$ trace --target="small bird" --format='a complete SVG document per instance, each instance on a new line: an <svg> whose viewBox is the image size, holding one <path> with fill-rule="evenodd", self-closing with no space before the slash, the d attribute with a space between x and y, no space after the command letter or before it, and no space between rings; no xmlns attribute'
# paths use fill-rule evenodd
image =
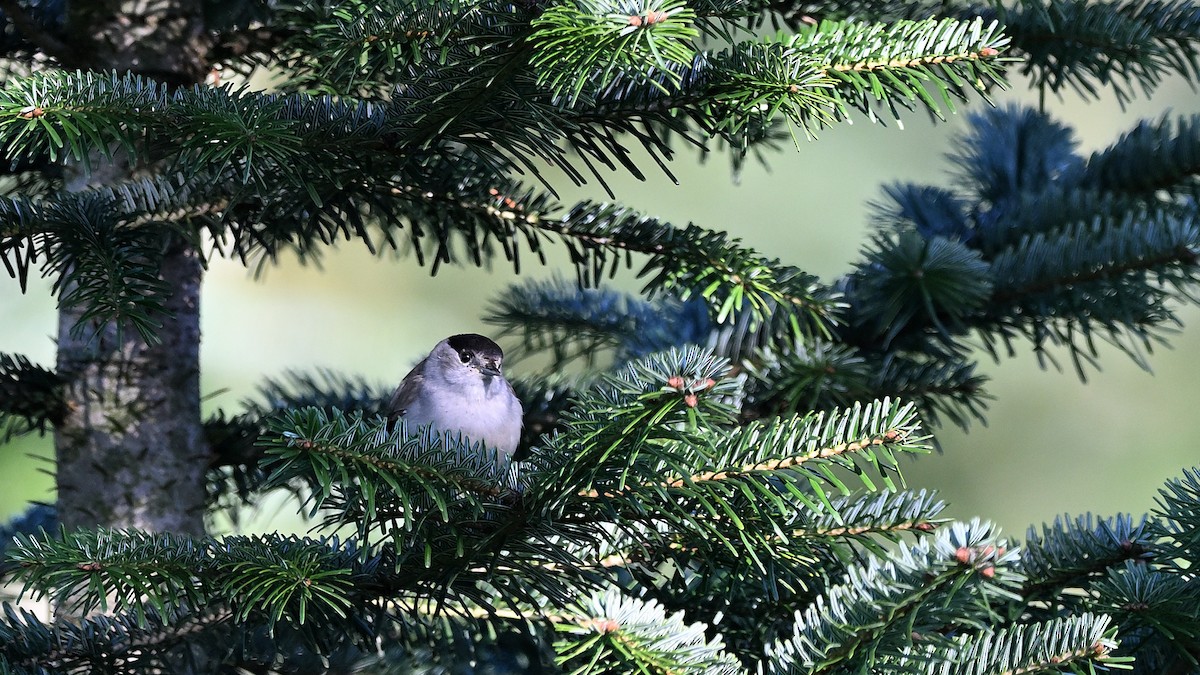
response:
<svg viewBox="0 0 1200 675"><path fill-rule="evenodd" d="M479 334L460 334L451 336L438 343L427 357L418 364L405 376L385 409L390 423L402 416L412 428L428 425L439 431L458 431L471 440L478 441L510 458L519 443L523 421L523 408L512 387L502 374L503 351L493 340Z"/></svg>

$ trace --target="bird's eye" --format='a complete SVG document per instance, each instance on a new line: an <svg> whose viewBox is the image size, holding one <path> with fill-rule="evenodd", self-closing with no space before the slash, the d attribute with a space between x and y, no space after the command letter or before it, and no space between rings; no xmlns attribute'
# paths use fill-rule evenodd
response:
<svg viewBox="0 0 1200 675"><path fill-rule="evenodd" d="M471 356L470 352L464 350L464 351L459 352L460 360L465 364L471 362Z"/></svg>

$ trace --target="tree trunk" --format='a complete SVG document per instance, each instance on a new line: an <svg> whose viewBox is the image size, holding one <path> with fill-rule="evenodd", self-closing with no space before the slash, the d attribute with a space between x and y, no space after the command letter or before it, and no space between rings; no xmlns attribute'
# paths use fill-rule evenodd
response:
<svg viewBox="0 0 1200 675"><path fill-rule="evenodd" d="M75 332L79 311L60 310L57 366L66 383L67 415L55 432L59 518L68 527L104 526L198 534L204 531L206 450L200 413L199 374L199 295L202 272L200 253L182 238L175 237L162 258L160 276L171 290L156 344L146 344L132 328L118 331L116 325L90 326ZM206 59L211 46L200 0L94 0L69 4L63 52L57 55L65 66L101 71L133 71L177 87L201 82L209 67ZM96 158L91 173L68 173L68 190L128 179L131 168Z"/></svg>
<svg viewBox="0 0 1200 675"><path fill-rule="evenodd" d="M78 311L60 311L57 367L65 381L68 411L55 433L59 518L68 527L97 525L202 534L205 501L204 478L207 461L200 416L199 369L199 294L202 270L197 250L182 241L173 242L163 259L161 276L172 290L158 344L146 344L131 327L119 332L114 324L74 332Z"/></svg>

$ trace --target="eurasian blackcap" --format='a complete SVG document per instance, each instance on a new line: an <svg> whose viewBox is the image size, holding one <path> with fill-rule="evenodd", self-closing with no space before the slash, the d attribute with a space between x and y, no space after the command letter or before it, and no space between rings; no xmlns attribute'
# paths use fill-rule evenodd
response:
<svg viewBox="0 0 1200 675"><path fill-rule="evenodd" d="M510 458L520 440L523 419L523 409L511 386L502 374L503 351L493 340L479 334L462 334L449 337L438 343L427 357L414 367L403 379L387 406L388 420L393 421L403 416L411 430L428 424L438 431L460 432L472 441L480 441Z"/></svg>

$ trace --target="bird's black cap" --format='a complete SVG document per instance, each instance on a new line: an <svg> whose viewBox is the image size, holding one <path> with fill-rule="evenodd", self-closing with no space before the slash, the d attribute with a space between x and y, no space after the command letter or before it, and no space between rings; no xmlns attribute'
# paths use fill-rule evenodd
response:
<svg viewBox="0 0 1200 675"><path fill-rule="evenodd" d="M503 352L499 345L492 340L482 335L476 334L459 334L447 338L448 345L459 352L466 350L488 357L503 357Z"/></svg>

